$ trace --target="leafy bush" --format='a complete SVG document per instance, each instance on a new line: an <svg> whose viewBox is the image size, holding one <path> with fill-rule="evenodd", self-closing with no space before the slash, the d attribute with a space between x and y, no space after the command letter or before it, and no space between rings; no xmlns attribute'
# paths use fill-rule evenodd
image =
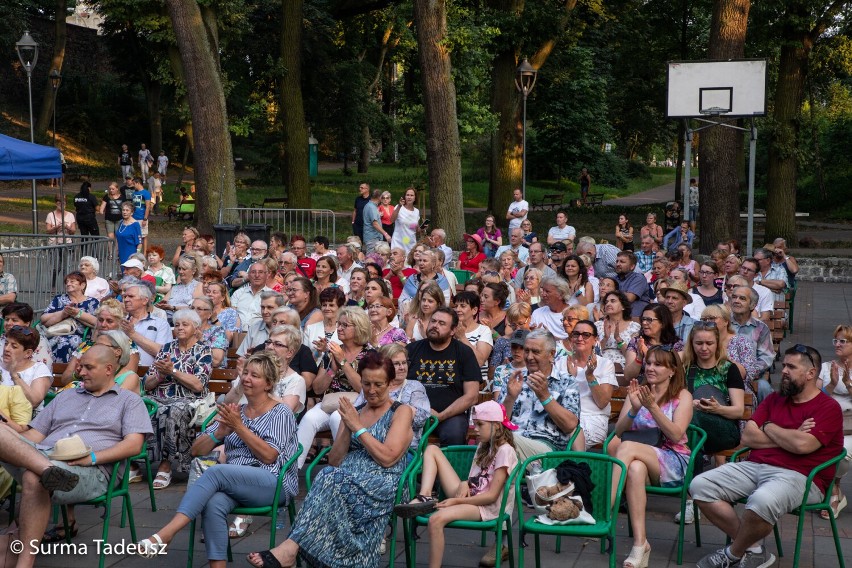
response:
<svg viewBox="0 0 852 568"><path fill-rule="evenodd" d="M648 166L642 162L634 160L630 160L627 164L627 176L631 179L649 179L652 177Z"/></svg>

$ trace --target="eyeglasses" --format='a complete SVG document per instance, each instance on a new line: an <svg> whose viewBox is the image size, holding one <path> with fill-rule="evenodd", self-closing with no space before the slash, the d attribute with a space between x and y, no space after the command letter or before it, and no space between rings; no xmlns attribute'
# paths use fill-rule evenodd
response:
<svg viewBox="0 0 852 568"><path fill-rule="evenodd" d="M17 325L10 327L10 329L18 333L21 333L27 336L32 335L33 333L33 329L29 327Z"/></svg>
<svg viewBox="0 0 852 568"><path fill-rule="evenodd" d="M731 290L735 288L736 286L732 284L725 284L724 288L726 289L724 290Z"/></svg>
<svg viewBox="0 0 852 568"><path fill-rule="evenodd" d="M847 339L843 338L836 338L832 340L833 345L836 346L841 346L845 345L849 342Z"/></svg>
<svg viewBox="0 0 852 568"><path fill-rule="evenodd" d="M699 270L699 275L715 275L716 273L712 271Z"/></svg>
<svg viewBox="0 0 852 568"><path fill-rule="evenodd" d="M385 307L381 304L379 303L377 304L372 304L368 306L367 307L368 310L375 310L380 309Z"/></svg>
<svg viewBox="0 0 852 568"><path fill-rule="evenodd" d="M266 252L268 248L251 247L250 251L261 252Z"/></svg>
<svg viewBox="0 0 852 568"><path fill-rule="evenodd" d="M756 272L756 270L751 268L746 268L748 267L741 266L740 268L740 272L747 273L752 273Z"/></svg>
<svg viewBox="0 0 852 568"><path fill-rule="evenodd" d="M580 321L580 318L567 316L565 318L564 316L562 321L563 325L567 323L572 323Z"/></svg>
<svg viewBox="0 0 852 568"><path fill-rule="evenodd" d="M591 338L594 334L590 332L585 332L573 331L570 335L572 339L577 339L582 337L585 341Z"/></svg>
<svg viewBox="0 0 852 568"><path fill-rule="evenodd" d="M816 366L815 362L812 356L809 351L808 347L802 344L797 344L792 348L797 352L806 356L810 361L814 369Z"/></svg>
<svg viewBox="0 0 852 568"><path fill-rule="evenodd" d="M647 317L641 317L640 320L641 323L650 323L656 321L661 321L657 318Z"/></svg>
<svg viewBox="0 0 852 568"><path fill-rule="evenodd" d="M265 343L269 346L271 346L277 348L284 349L288 348L288 346L282 342L269 340Z"/></svg>
<svg viewBox="0 0 852 568"><path fill-rule="evenodd" d="M705 316L701 318L701 321L706 322L712 322L720 318L716 317L718 316Z"/></svg>
<svg viewBox="0 0 852 568"><path fill-rule="evenodd" d="M706 320L702 319L702 320L693 322L693 329L717 329L717 325L715 321Z"/></svg>
<svg viewBox="0 0 852 568"><path fill-rule="evenodd" d="M344 328L355 327L354 324L342 322L337 322L336 327L339 328Z"/></svg>

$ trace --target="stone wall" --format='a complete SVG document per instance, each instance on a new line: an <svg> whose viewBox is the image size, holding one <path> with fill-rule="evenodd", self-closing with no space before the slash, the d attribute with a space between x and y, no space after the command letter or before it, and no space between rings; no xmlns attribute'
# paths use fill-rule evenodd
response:
<svg viewBox="0 0 852 568"><path fill-rule="evenodd" d="M836 257L820 258L800 258L798 260L800 270L797 276L798 280L817 282L848 283L852 283L852 258L840 258Z"/></svg>

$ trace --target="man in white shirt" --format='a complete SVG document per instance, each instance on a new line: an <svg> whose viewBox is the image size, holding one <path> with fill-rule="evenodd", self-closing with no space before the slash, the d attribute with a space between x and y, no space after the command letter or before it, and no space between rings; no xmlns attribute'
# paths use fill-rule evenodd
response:
<svg viewBox="0 0 852 568"><path fill-rule="evenodd" d="M131 340L135 342L139 349L139 366L150 366L164 344L172 341L172 332L167 320L162 318L155 317L149 312L151 303L153 299L153 292L144 283L128 285L121 296L129 319L121 321L121 330L125 332Z"/></svg>
<svg viewBox="0 0 852 568"><path fill-rule="evenodd" d="M238 311L243 327L247 329L253 321L261 317L261 293L265 291L273 291L265 285L268 278L268 270L263 262L255 262L250 268L248 274L248 283L244 285L235 292L231 299L232 306Z"/></svg>
<svg viewBox="0 0 852 568"><path fill-rule="evenodd" d="M509 243L498 248L495 254L495 258L499 259L503 252L510 250L515 252L521 262L525 264L529 257L529 249L523 246L523 230L519 227L510 229Z"/></svg>
<svg viewBox="0 0 852 568"><path fill-rule="evenodd" d="M350 244L344 244L337 247L337 256L339 263L338 272L338 276L344 280L348 287L353 269L362 266L361 264L355 261L356 255L354 246Z"/></svg>
<svg viewBox="0 0 852 568"><path fill-rule="evenodd" d="M260 319L257 319L247 326L247 332L246 336L238 348L236 353L240 357L245 357L249 351L267 340L273 325L272 313L278 308L284 306L286 302L285 296L274 291L268 290L260 293Z"/></svg>
<svg viewBox="0 0 852 568"><path fill-rule="evenodd" d="M450 264L453 260L453 251L449 246L445 244L446 238L446 233L443 229L437 228L431 231L430 236L430 240L433 247L441 250L444 255L444 259L443 266L446 268L450 268Z"/></svg>
<svg viewBox="0 0 852 568"><path fill-rule="evenodd" d="M575 228L567 224L567 213L563 210L559 210L556 215L556 226L549 229L547 237L547 244L550 245L559 241L574 241L576 236L576 232Z"/></svg>
<svg viewBox="0 0 852 568"><path fill-rule="evenodd" d="M757 311L759 318L763 321L768 323L774 308L774 300L772 291L768 288L755 282L755 277L759 270L759 265L757 260L753 258L746 258L740 266L739 275L745 279L750 287L757 292L758 296Z"/></svg>
<svg viewBox="0 0 852 568"><path fill-rule="evenodd" d="M141 144L138 154L139 165L141 172L143 183L146 183L149 172L149 168L153 165L154 159L151 153L147 148L145 144Z"/></svg>
<svg viewBox="0 0 852 568"><path fill-rule="evenodd" d="M508 228L511 230L516 228L520 228L522 222L527 219L527 215L529 210L529 204L523 197L521 189L517 188L513 191L513 202L509 205L506 217L509 222Z"/></svg>

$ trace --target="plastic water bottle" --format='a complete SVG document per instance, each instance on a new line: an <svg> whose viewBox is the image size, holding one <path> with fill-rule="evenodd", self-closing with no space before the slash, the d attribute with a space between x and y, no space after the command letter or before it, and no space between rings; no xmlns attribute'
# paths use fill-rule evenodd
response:
<svg viewBox="0 0 852 568"><path fill-rule="evenodd" d="M285 528L285 520L287 512L286 507L279 507L277 513L276 529L280 530Z"/></svg>

